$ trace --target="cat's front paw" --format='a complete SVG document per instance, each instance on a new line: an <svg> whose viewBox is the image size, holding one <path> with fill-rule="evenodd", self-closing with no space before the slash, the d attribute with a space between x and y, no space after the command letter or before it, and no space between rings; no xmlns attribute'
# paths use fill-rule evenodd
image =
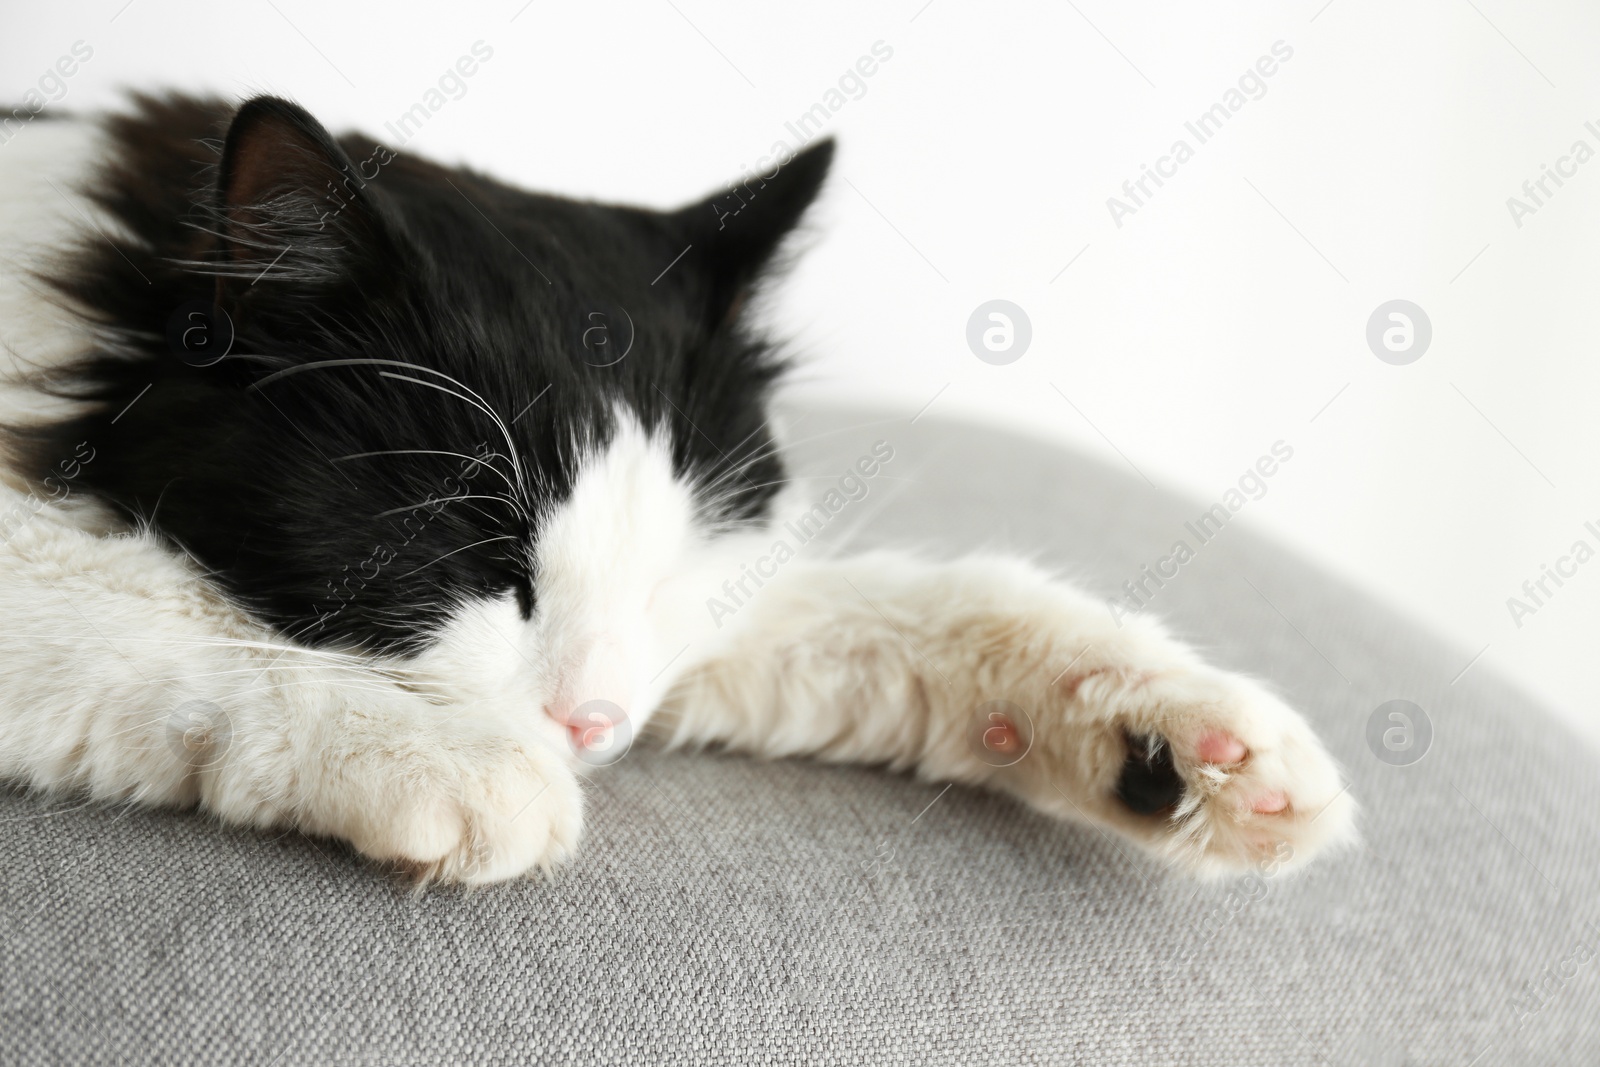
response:
<svg viewBox="0 0 1600 1067"><path fill-rule="evenodd" d="M472 738L453 737L405 747L372 769L359 809L336 831L365 855L399 865L423 882L488 883L513 878L539 866L548 874L575 852L581 828L582 800L578 782L560 755L535 739L486 733Z"/></svg>
<svg viewBox="0 0 1600 1067"><path fill-rule="evenodd" d="M1040 758L1026 775L1029 798L1049 810L1110 825L1173 864L1202 875L1221 876L1269 864L1274 870L1303 864L1322 850L1353 841L1355 806L1333 760L1303 718L1261 686L1246 678L1207 668L1187 666L1148 671L1129 669L1099 670L1068 683L1065 731L1049 721L1038 724Z"/></svg>

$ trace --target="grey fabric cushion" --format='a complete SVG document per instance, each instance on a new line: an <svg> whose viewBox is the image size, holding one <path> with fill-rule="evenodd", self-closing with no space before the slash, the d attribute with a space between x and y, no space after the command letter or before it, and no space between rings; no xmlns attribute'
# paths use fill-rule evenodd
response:
<svg viewBox="0 0 1600 1067"><path fill-rule="evenodd" d="M0 795L0 835L8 864L0 899L0 1061L63 1062L814 1064L1592 1064L1600 1061L1597 759L1529 701L1453 650L1232 524L1159 593L1158 608L1224 664L1275 680L1328 738L1364 808L1365 848L1305 872L1201 887L1159 869L1092 829L1056 824L997 797L921 784L875 770L636 750L594 779L585 847L559 879L418 896L330 842L231 831L195 814L116 809L12 792ZM812 412L799 421L795 468L834 477L879 437L893 442L898 456L854 513L856 542L1020 549L1062 566L1104 594L1165 552L1202 505L1161 494L1116 469L976 428L848 412ZM1422 705L1435 731L1427 756L1407 767L1380 762L1366 740L1372 710L1394 697Z"/></svg>

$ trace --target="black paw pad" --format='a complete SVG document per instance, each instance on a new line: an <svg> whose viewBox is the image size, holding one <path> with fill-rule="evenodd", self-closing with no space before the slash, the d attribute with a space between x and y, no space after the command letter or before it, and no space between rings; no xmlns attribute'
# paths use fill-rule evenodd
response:
<svg viewBox="0 0 1600 1067"><path fill-rule="evenodd" d="M1117 782L1116 795L1133 812L1143 815L1157 814L1176 806L1184 791L1182 780L1175 769L1170 748L1159 739L1129 736L1128 741L1129 753Z"/></svg>

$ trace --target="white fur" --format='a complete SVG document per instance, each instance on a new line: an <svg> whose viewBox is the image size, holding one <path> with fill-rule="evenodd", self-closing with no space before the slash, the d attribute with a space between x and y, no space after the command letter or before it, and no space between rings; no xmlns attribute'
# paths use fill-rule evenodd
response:
<svg viewBox="0 0 1600 1067"><path fill-rule="evenodd" d="M575 492L540 520L534 619L524 622L510 598L465 606L427 652L407 661L310 650L270 632L226 600L191 562L145 533L123 529L73 494L45 503L10 475L0 487L0 513L24 507L28 516L0 546L0 778L146 804L200 804L229 822L339 836L370 856L407 863L431 878L486 882L559 862L576 848L583 802L576 772L592 739L567 729L591 700L619 708L629 737L662 708L661 732L675 743L724 744L757 754L891 763L928 777L993 785L1046 811L1114 829L1154 852L1202 872L1237 870L1264 859L1305 861L1321 846L1350 837L1353 807L1329 758L1301 718L1253 682L1210 669L1148 621L1115 627L1101 606L1017 561L973 559L937 566L892 553L845 561L798 557L781 568L731 617L719 618L705 606L773 536L762 530L712 538L698 523L692 490L672 475L670 441L619 411L618 431L606 447L574 441ZM0 331L8 349L4 376L59 364L84 348L88 328L45 299L26 267L84 229L90 206L73 192L96 148L93 127L66 121L39 125L0 152ZM1111 797L1125 754L1123 735L1157 731L1169 739L1189 793L1173 819L1135 818ZM1000 769L972 741L981 706L998 699L1016 704L1031 724L1028 755ZM1194 748L1208 730L1242 740L1251 758L1229 769L1201 762ZM47 416L60 407L17 385L0 385L0 417ZM1283 814L1256 815L1251 802L1273 790L1290 801Z"/></svg>

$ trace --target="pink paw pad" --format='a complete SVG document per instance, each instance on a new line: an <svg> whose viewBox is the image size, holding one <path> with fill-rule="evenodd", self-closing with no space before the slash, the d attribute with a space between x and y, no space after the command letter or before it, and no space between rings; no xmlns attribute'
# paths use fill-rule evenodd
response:
<svg viewBox="0 0 1600 1067"><path fill-rule="evenodd" d="M1011 755L1025 750L1026 745L1019 729L1010 718L1000 713L996 712L989 715L990 724L981 734L981 742L984 748L993 753L1004 755Z"/></svg>
<svg viewBox="0 0 1600 1067"><path fill-rule="evenodd" d="M1213 731L1202 735L1196 745L1196 754L1202 762L1217 764L1232 764L1240 762L1245 758L1247 751L1243 743L1230 735L1219 731Z"/></svg>
<svg viewBox="0 0 1600 1067"><path fill-rule="evenodd" d="M1288 799L1282 791L1272 790L1258 796L1252 803L1252 811L1259 814L1275 814L1283 812L1288 806Z"/></svg>

